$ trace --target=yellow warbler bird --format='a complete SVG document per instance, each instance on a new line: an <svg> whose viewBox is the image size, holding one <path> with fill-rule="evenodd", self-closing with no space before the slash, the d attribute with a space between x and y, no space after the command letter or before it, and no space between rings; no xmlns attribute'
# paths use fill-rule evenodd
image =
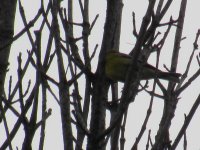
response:
<svg viewBox="0 0 200 150"><path fill-rule="evenodd" d="M126 75L128 71L129 66L131 65L132 57L129 55L117 52L118 51L111 51L107 52L106 57L105 72L107 77L112 80L115 81L125 82ZM174 82L178 82L180 81L179 78L181 75L182 74L176 73L164 72L160 70L159 70L151 65L146 63L142 68L140 75L141 76L140 79L144 80L153 79L157 77L157 78L167 80Z"/></svg>

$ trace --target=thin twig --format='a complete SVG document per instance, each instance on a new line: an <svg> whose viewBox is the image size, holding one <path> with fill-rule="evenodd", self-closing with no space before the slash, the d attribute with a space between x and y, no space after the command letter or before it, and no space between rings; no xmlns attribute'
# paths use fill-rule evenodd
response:
<svg viewBox="0 0 200 150"><path fill-rule="evenodd" d="M137 39L138 35L136 27L135 14L136 13L132 12L132 18L133 22L132 20L133 24L133 34Z"/></svg>

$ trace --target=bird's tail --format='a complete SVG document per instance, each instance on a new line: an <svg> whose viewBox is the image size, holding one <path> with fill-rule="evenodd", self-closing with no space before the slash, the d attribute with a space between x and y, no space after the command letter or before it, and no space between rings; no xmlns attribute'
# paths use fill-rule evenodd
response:
<svg viewBox="0 0 200 150"><path fill-rule="evenodd" d="M163 72L159 72L158 74L158 78L165 79L163 80L167 80L178 83L180 82L179 76L180 78L181 74L177 73Z"/></svg>

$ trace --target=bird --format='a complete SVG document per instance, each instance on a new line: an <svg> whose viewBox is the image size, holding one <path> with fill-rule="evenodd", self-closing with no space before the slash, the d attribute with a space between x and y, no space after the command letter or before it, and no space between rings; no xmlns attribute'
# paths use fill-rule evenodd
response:
<svg viewBox="0 0 200 150"><path fill-rule="evenodd" d="M126 75L128 71L129 65L130 67L132 60L132 56L112 50L108 52L107 51L105 58L105 73L107 78L113 81L125 82ZM140 75L140 79L143 80L155 79L157 77L158 79L162 79L170 81L177 83L181 82L180 81L179 77L182 75L179 73L166 72L162 71L151 65L147 63L145 63L142 68ZM138 71L138 67L134 67L136 68L135 71ZM143 62L138 60L138 64Z"/></svg>

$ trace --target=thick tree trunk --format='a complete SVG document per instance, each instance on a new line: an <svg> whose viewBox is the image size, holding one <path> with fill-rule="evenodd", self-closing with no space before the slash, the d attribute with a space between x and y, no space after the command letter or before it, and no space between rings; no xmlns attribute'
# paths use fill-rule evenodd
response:
<svg viewBox="0 0 200 150"><path fill-rule="evenodd" d="M102 134L105 129L105 104L107 100L108 87L108 83L105 78L104 73L105 75L104 68L104 60L105 54L108 50L115 49L119 49L119 43L121 27L121 19L122 9L123 5L122 0L107 0L107 13L106 20L104 28L104 33L102 45L99 60L99 62L96 74L96 79L94 82L93 87L91 115L91 120L90 125L91 135L88 140L87 150L92 150L104 150L105 148L103 139L98 139L98 137Z"/></svg>
<svg viewBox="0 0 200 150"><path fill-rule="evenodd" d="M6 47L4 46L6 45L12 40L14 32L14 24L16 8L16 4L17 0L1 0L0 5L0 95L3 95L4 91L4 82L6 74L6 71L9 63L8 62L9 55L10 53L10 49L11 45L10 45Z"/></svg>

